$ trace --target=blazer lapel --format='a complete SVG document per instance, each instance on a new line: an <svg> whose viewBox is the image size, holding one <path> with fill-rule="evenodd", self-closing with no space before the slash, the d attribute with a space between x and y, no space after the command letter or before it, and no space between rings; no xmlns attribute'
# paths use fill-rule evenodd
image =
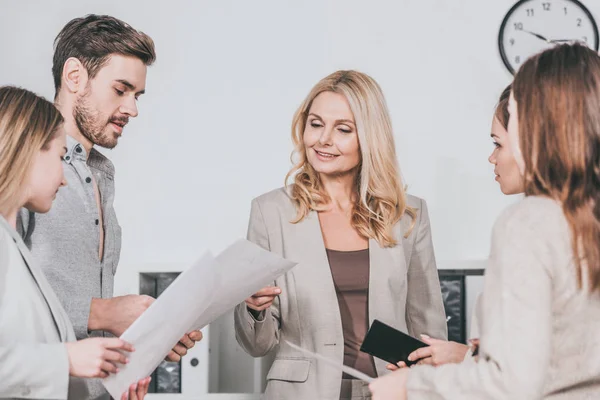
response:
<svg viewBox="0 0 600 400"><path fill-rule="evenodd" d="M393 247L381 247L375 239L369 239L369 250L370 267L369 276L369 327L375 318L400 330L405 330L405 312L401 312L399 308L406 296L406 277L407 267L402 242ZM379 377L387 372L386 366L387 362L374 357L376 367ZM402 241L402 236L395 236Z"/></svg>
<svg viewBox="0 0 600 400"><path fill-rule="evenodd" d="M317 212L311 211L303 220L296 225L294 240L299 242L294 246L301 250L299 254L290 258L303 261L292 271L299 287L310 288L311 295L318 304L319 314L315 316L320 322L317 326L331 334L325 343L320 343L330 349L326 352L336 356L341 362L343 358L344 341L339 306ZM398 245L391 248L384 248L374 239L369 239L369 327L375 318L406 332L404 308L400 307L406 296L406 283L407 263L403 246L405 241L401 233L400 224L396 224L395 234L399 241ZM385 361L374 359L379 377L387 372Z"/></svg>
<svg viewBox="0 0 600 400"><path fill-rule="evenodd" d="M343 357L343 336L340 311L332 275L325 247L317 212L311 211L296 227L298 233L297 240L302 241L297 245L301 252L299 256L302 261L294 270L294 275L299 287L309 288L311 294L314 298L315 305L319 310L318 318L321 322L319 328L327 326L328 337L323 345L327 347L338 349L333 352L338 353Z"/></svg>
<svg viewBox="0 0 600 400"><path fill-rule="evenodd" d="M29 251L16 231L0 216L0 224L4 226L4 229L8 231L15 242L25 263L44 298L49 308L61 341L67 341L67 330L63 319L58 319L57 316L63 315L63 309L59 301L50 285L40 269L32 261L31 256Z"/></svg>

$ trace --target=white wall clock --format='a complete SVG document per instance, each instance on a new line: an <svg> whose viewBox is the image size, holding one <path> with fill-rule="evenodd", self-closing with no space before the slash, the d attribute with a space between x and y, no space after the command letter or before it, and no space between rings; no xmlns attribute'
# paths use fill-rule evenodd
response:
<svg viewBox="0 0 600 400"><path fill-rule="evenodd" d="M597 51L599 46L599 37L597 25L592 15L586 7L578 0L519 0L507 13L503 21L499 32L498 43L501 56L505 65L511 73L515 73L527 58L557 44L568 42L578 41Z"/></svg>

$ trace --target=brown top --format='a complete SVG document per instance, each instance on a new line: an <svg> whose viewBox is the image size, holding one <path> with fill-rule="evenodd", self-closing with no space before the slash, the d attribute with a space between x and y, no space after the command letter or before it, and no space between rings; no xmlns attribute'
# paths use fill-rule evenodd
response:
<svg viewBox="0 0 600 400"><path fill-rule="evenodd" d="M377 377L373 357L359 350L368 329L369 322L368 315L369 266L369 249L353 251L341 251L326 249L340 309L344 340L344 364L354 368L372 377ZM344 374L343 379L353 379L351 376Z"/></svg>

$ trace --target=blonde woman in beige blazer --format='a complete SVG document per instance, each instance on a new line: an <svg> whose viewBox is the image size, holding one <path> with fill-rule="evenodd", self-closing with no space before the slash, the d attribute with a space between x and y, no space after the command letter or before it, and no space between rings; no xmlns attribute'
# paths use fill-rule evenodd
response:
<svg viewBox="0 0 600 400"><path fill-rule="evenodd" d="M434 368L428 365L402 369L371 383L375 400L406 399L560 399L579 400L600 398L600 112L600 55L582 44L565 44L547 50L527 60L516 74L510 99L508 133L510 146L524 182L525 199L504 211L494 226L490 256L485 278L480 326L480 347L478 359Z"/></svg>
<svg viewBox="0 0 600 400"><path fill-rule="evenodd" d="M64 155L66 142L62 116L51 103L26 90L12 87L0 87L0 399L57 399L84 400L90 398L86 378L101 378L118 371L118 365L126 363L126 357L118 351L130 352L134 348L117 338L93 338L76 342L73 328L66 313L40 268L36 265L16 229L17 212L24 206L35 212L48 212L59 188L65 184L61 159ZM142 400L150 383L148 378L141 381L137 388L123 394L123 399Z"/></svg>
<svg viewBox="0 0 600 400"><path fill-rule="evenodd" d="M357 399L370 397L368 388L361 382L342 375L341 371L292 349L286 340L342 363L349 364L374 377L387 373L386 363L358 351L368 327L375 318L412 335L427 334L433 337L447 338L446 323L434 255L427 207L423 200L405 194L398 169L390 120L381 89L371 77L355 71L338 71L325 78L314 87L295 115L292 132L298 162L287 176L294 176L294 184L263 195L252 201L248 238L262 247L299 263L293 270L275 282L276 286L265 288L237 307L235 313L236 336L241 346L252 356L259 357L275 351L275 360L267 376L266 399Z"/></svg>

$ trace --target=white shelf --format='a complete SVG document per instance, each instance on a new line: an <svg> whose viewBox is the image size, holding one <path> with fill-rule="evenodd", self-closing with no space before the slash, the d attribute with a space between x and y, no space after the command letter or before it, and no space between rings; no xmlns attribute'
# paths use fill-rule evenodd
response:
<svg viewBox="0 0 600 400"><path fill-rule="evenodd" d="M488 259L468 259L466 260L450 260L438 261L438 270L453 269L464 269L468 270L475 269L485 269L487 265Z"/></svg>

